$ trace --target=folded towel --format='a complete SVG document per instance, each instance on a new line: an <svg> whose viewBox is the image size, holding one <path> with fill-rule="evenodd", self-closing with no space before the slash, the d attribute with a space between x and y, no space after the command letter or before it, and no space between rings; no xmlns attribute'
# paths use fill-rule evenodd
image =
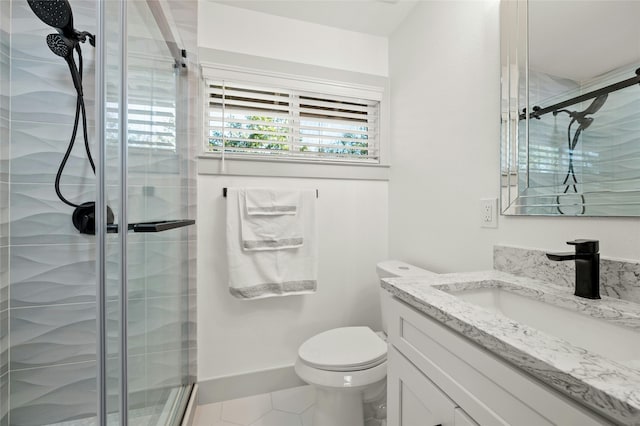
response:
<svg viewBox="0 0 640 426"><path fill-rule="evenodd" d="M248 215L295 215L298 207L300 195L300 191L296 190L261 188L247 188L245 194L246 209Z"/></svg>
<svg viewBox="0 0 640 426"><path fill-rule="evenodd" d="M306 294L315 292L317 287L317 269L316 216L315 207L316 201L315 190L305 190L301 191L295 215L300 218L301 235L304 235L304 245L296 248L288 248L276 250L259 250L249 251L242 248L241 219L243 214L244 192L237 188L229 188L227 192L227 258L229 271L229 288L232 295L242 299L254 299L278 296Z"/></svg>
<svg viewBox="0 0 640 426"><path fill-rule="evenodd" d="M303 246L303 239L301 227L301 217L296 214L300 202L301 192L296 190L281 190L254 188L241 189L238 199L238 207L241 214L241 222L242 248L246 250L276 250Z"/></svg>

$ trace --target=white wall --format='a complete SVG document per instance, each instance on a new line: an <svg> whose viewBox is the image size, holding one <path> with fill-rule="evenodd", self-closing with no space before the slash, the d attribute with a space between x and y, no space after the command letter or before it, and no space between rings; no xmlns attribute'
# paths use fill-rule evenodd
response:
<svg viewBox="0 0 640 426"><path fill-rule="evenodd" d="M380 314L375 263L387 257L387 194L388 182L347 180L244 177L232 177L201 175L198 181L198 381L243 373L293 365L299 345L314 334L335 327L350 325L367 325L380 330ZM234 186L267 186L313 188L318 189L319 279L318 290L315 294L248 301L236 299L228 293L225 248L225 225L226 199L222 197L222 188Z"/></svg>
<svg viewBox="0 0 640 426"><path fill-rule="evenodd" d="M567 250L564 241L578 237L600 238L602 254L606 256L640 259L640 220L632 218L597 218L499 217L499 229L479 228L479 198L499 196L499 136L499 1L479 1L421 2L390 39L390 53L392 153L392 168L390 188L390 256L409 261L438 272L464 271L490 269L492 265L492 246L497 243L544 249Z"/></svg>
<svg viewBox="0 0 640 426"><path fill-rule="evenodd" d="M375 329L381 328L375 263L388 257L388 182L384 180L325 178L313 164L305 165L304 175L312 178L291 177L299 168L286 163L277 163L275 177L249 177L263 170L256 162L243 162L245 172L238 172L232 164L227 164L227 172L235 175L213 174L219 170L214 160L200 159L198 183L198 377L199 381L294 365L299 345L314 334L335 327L351 325L368 325ZM234 186L265 186L314 188L319 190L318 211L319 235L319 280L317 294L247 301L236 299L228 293L225 248L225 217L226 199L222 197L222 188ZM387 39L264 14L208 2L202 0L199 4L199 44L203 61L255 68L258 63L260 68L275 72L309 75L314 78L365 84L386 85L388 72Z"/></svg>
<svg viewBox="0 0 640 426"><path fill-rule="evenodd" d="M384 76L388 76L388 38L339 29L215 3L205 0L199 0L199 13L198 38L200 47L230 51L234 52L351 71Z"/></svg>

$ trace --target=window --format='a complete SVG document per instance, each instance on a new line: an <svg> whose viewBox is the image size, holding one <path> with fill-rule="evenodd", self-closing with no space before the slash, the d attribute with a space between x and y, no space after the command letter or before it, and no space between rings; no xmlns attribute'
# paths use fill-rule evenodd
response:
<svg viewBox="0 0 640 426"><path fill-rule="evenodd" d="M223 80L209 79L206 83L205 107L206 111L206 128L205 152L216 154L222 153L243 156L258 156L262 158L362 162L379 163L379 117L380 101L375 99L364 99L336 94L334 89L325 93L300 90L300 84L291 84L288 88L285 80L282 86ZM313 87L318 88L317 82Z"/></svg>

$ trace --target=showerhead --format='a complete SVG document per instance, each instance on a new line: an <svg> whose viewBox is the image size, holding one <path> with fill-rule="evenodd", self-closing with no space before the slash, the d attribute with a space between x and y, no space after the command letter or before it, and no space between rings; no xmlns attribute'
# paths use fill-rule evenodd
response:
<svg viewBox="0 0 640 426"><path fill-rule="evenodd" d="M605 103L608 97L608 94L604 94L599 96L598 96L583 113L585 115L591 114L595 114Z"/></svg>
<svg viewBox="0 0 640 426"><path fill-rule="evenodd" d="M75 45L74 43L65 37L59 34L55 33L53 34L49 34L46 38L47 44L51 51L58 56L66 59L72 55Z"/></svg>
<svg viewBox="0 0 640 426"><path fill-rule="evenodd" d="M64 58L68 65L71 73L74 85L79 96L83 96L82 83L80 75L73 56L73 52L79 42L73 41L60 34L55 33L47 35L47 44L51 51L58 56Z"/></svg>
<svg viewBox="0 0 640 426"><path fill-rule="evenodd" d="M95 36L86 31L79 31L74 28L72 8L67 0L27 0L31 9L42 22L57 29L60 34L71 40L76 40L84 43L88 38L91 45L95 47Z"/></svg>
<svg viewBox="0 0 640 426"><path fill-rule="evenodd" d="M585 130L593 123L594 119L593 117L582 117L581 119L577 120L579 124L579 130Z"/></svg>
<svg viewBox="0 0 640 426"><path fill-rule="evenodd" d="M553 115L555 116L559 113L566 113L572 118L571 123L578 122L579 126L579 130L583 130L589 127L592 123L594 119L591 117L587 117L587 115L592 115L599 111L603 107L606 102L608 98L608 94L604 94L595 98L591 104L583 111L570 111L565 109L553 111Z"/></svg>
<svg viewBox="0 0 640 426"><path fill-rule="evenodd" d="M73 16L71 7L68 0L27 0L29 5L38 18L46 24L57 29L66 36L72 35L74 31L73 26Z"/></svg>
<svg viewBox="0 0 640 426"><path fill-rule="evenodd" d="M587 115L592 115L599 111L605 103L608 97L608 94L604 94L595 98L593 102L583 111L579 112L574 112L570 113L571 118L579 123L579 129L583 130L588 128L593 122L593 117L587 117Z"/></svg>

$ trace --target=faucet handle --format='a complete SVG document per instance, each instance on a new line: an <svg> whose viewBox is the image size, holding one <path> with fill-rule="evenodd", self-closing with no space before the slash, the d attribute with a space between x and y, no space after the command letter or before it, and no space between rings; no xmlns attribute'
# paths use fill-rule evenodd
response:
<svg viewBox="0 0 640 426"><path fill-rule="evenodd" d="M562 253L545 253L546 256L549 260L554 261L562 261L575 260L577 255L573 252L564 252Z"/></svg>
<svg viewBox="0 0 640 426"><path fill-rule="evenodd" d="M575 246L576 254L595 254L599 252L599 241L590 239L577 239L573 241L568 241L566 244Z"/></svg>

